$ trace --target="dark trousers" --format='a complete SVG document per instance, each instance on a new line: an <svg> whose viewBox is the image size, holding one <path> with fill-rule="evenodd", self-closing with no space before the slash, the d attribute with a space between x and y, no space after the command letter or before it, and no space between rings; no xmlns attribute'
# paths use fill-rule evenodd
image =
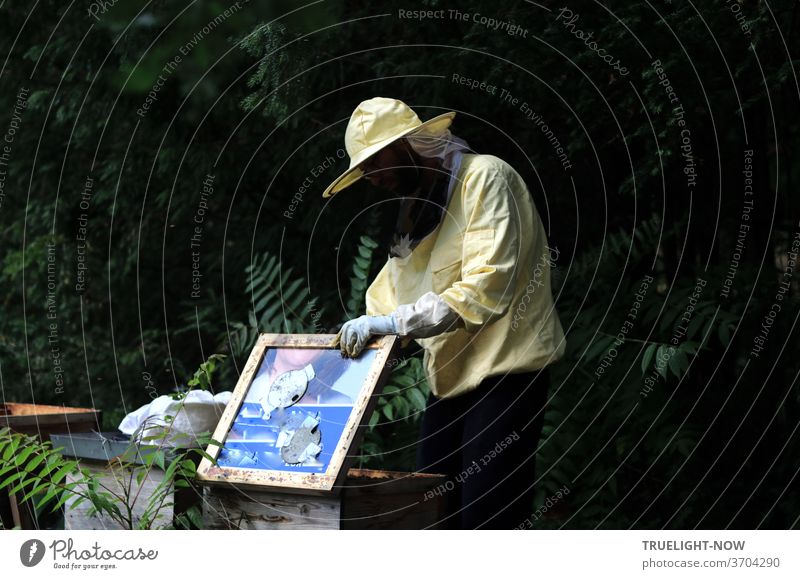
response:
<svg viewBox="0 0 800 579"><path fill-rule="evenodd" d="M545 368L536 372L487 377L475 390L451 399L439 399L430 394L422 421L417 452L417 469L421 472L446 474L448 478L434 490L436 496L443 496L447 504L447 513L433 529L514 529L530 515L533 507L535 471L535 454L541 435L544 411L549 385L549 371Z"/></svg>

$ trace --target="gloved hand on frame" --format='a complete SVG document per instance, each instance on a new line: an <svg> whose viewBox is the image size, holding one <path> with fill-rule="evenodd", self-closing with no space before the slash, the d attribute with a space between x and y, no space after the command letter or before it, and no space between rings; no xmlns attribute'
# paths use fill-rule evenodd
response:
<svg viewBox="0 0 800 579"><path fill-rule="evenodd" d="M381 316L375 316L363 315L345 323L336 336L333 345L339 345L343 355L353 358L357 357L369 340L371 336L376 335L397 334L396 322L393 314Z"/></svg>

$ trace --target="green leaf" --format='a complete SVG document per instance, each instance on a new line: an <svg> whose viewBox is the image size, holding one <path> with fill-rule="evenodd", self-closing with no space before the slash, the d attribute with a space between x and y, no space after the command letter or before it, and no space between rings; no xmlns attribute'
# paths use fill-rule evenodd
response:
<svg viewBox="0 0 800 579"><path fill-rule="evenodd" d="M424 411L426 407L427 402L425 397L420 390L416 388L413 388L408 391L408 397L411 402L416 409L420 411Z"/></svg>
<svg viewBox="0 0 800 579"><path fill-rule="evenodd" d="M50 512L54 512L64 505L72 496L71 493L63 492L57 503L52 508Z"/></svg>
<svg viewBox="0 0 800 579"><path fill-rule="evenodd" d="M196 453L197 451L201 456L209 461L213 464L217 464L217 460L204 450L202 449L196 449ZM218 446L223 446L220 444L218 444Z"/></svg>
<svg viewBox="0 0 800 579"><path fill-rule="evenodd" d="M11 464L7 464L0 468L0 477L13 470L18 470L18 466L12 463Z"/></svg>
<svg viewBox="0 0 800 579"><path fill-rule="evenodd" d="M79 505L87 500L87 498L83 496L78 496L76 500L70 504L70 509L72 510L77 509Z"/></svg>
<svg viewBox="0 0 800 579"><path fill-rule="evenodd" d="M34 471L39 464L43 462L46 457L45 453L41 452L31 459L25 466L25 471L30 473Z"/></svg>
<svg viewBox="0 0 800 579"><path fill-rule="evenodd" d="M23 497L21 502L27 502L31 500L36 494L42 492L42 490L48 486L47 481L37 480L36 483L28 493Z"/></svg>
<svg viewBox="0 0 800 579"><path fill-rule="evenodd" d="M654 355L659 346L656 342L648 345L646 349L642 358L641 368L643 376L649 371L652 361Z"/></svg>
<svg viewBox="0 0 800 579"><path fill-rule="evenodd" d="M663 379L666 379L669 366L669 357L671 356L670 352L674 347L662 344L658 347L656 355L656 369Z"/></svg>
<svg viewBox="0 0 800 579"><path fill-rule="evenodd" d="M398 376L392 376L392 382L400 385L406 387L411 387L415 385L416 379L412 375L405 373L398 373Z"/></svg>
<svg viewBox="0 0 800 579"><path fill-rule="evenodd" d="M368 425L370 429L373 429L378 423L380 419L379 413L377 412L373 412L369 420L369 421Z"/></svg>
<svg viewBox="0 0 800 579"><path fill-rule="evenodd" d="M35 483L37 479L27 478L28 479L22 478L18 483L18 484L9 490L8 493L10 495L16 494L23 490L27 486Z"/></svg>
<svg viewBox="0 0 800 579"><path fill-rule="evenodd" d="M54 485L50 485L48 492L44 496L36 505L37 509L41 509L45 505L59 493L60 489Z"/></svg>
<svg viewBox="0 0 800 579"><path fill-rule="evenodd" d="M186 475L193 476L196 472L196 466L194 462L190 459L184 459L179 463L182 468L182 474Z"/></svg>
<svg viewBox="0 0 800 579"><path fill-rule="evenodd" d="M180 464L180 459L176 459L171 461L169 465L165 470L164 477L165 481L171 481L174 477L176 471Z"/></svg>
<svg viewBox="0 0 800 579"><path fill-rule="evenodd" d="M401 418L406 417L409 413L409 405L405 398L399 396L395 396L391 401L392 407L393 405L397 412L396 417Z"/></svg>
<svg viewBox="0 0 800 579"><path fill-rule="evenodd" d="M369 248L373 249L377 247L378 246L377 242L368 236L364 235L362 235L359 239L361 244Z"/></svg>
<svg viewBox="0 0 800 579"><path fill-rule="evenodd" d="M677 377L681 378L685 369L688 368L688 361L685 353L677 347L673 351L668 363L670 371Z"/></svg>
<svg viewBox="0 0 800 579"><path fill-rule="evenodd" d="M21 437L13 437L8 446L5 450L2 457L3 461L9 461L21 442Z"/></svg>
<svg viewBox="0 0 800 579"><path fill-rule="evenodd" d="M57 484L69 474L75 471L78 463L77 461L66 461L64 465L59 468L55 475L51 476L51 481L55 484Z"/></svg>
<svg viewBox="0 0 800 579"><path fill-rule="evenodd" d="M165 453L160 450L153 453L153 461L161 470L165 470Z"/></svg>
<svg viewBox="0 0 800 579"><path fill-rule="evenodd" d="M0 489L10 485L27 474L23 471L21 471L13 474L9 477L0 482Z"/></svg>
<svg viewBox="0 0 800 579"><path fill-rule="evenodd" d="M197 506L192 506L185 513L195 527L199 528L203 528L202 516L202 512Z"/></svg>
<svg viewBox="0 0 800 579"><path fill-rule="evenodd" d="M36 447L32 445L24 447L16 456L15 459L16 464L20 465L20 466L24 464L28 458L36 449Z"/></svg>

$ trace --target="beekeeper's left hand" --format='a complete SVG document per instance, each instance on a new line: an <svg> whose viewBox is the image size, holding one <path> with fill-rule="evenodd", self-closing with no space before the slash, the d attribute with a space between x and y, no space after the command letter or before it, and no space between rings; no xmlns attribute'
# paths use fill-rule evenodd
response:
<svg viewBox="0 0 800 579"><path fill-rule="evenodd" d="M357 357L369 340L371 336L376 335L397 334L396 322L393 314L382 316L375 316L363 315L345 323L342 327L334 340L333 346L339 345L343 355L353 358Z"/></svg>

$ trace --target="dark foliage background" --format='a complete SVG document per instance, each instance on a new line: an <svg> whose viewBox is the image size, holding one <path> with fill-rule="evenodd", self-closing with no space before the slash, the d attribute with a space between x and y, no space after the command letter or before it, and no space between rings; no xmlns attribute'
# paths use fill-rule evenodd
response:
<svg viewBox="0 0 800 579"><path fill-rule="evenodd" d="M320 2L302 6L288 1L239 4L133 0L111 4L6 1L0 9L0 130L6 137L0 212L0 282L4 290L0 334L0 382L4 399L103 408L108 428L152 396L181 388L199 363L215 352L230 354L215 387L231 389L258 330L325 332L363 310L363 292L385 258L394 208L362 182L329 201L320 192L348 164L341 154L345 124L358 101L378 95L403 99L425 119L447 110L459 111L453 130L480 153L497 154L526 178L556 250L557 305L568 339L568 356L553 368L553 387L537 467L538 496L531 509L537 527L606 528L791 528L800 516L797 484L800 412L797 348L798 283L787 254L799 229L794 160L798 143L797 2L633 2L612 6L589 0L525 2ZM412 470L416 426L427 392L418 352L408 351L382 397L361 452L361 465ZM573 33L582 29L629 72L616 71ZM473 20L475 14L515 23L528 32L522 38ZM682 128L654 65L658 59L685 114ZM445 10L446 17L419 21L398 16L406 9ZM570 168L565 169L537 119L543 119L568 156ZM452 81L455 74L496 86L495 94ZM746 151L751 150L753 196L744 195ZM691 160L681 154L683 128L690 130ZM471 16L466 21L448 17L451 8ZM624 340L614 340L628 320L633 320ZM689 311L685 336L677 331ZM765 349L753 352L760 335Z"/></svg>

